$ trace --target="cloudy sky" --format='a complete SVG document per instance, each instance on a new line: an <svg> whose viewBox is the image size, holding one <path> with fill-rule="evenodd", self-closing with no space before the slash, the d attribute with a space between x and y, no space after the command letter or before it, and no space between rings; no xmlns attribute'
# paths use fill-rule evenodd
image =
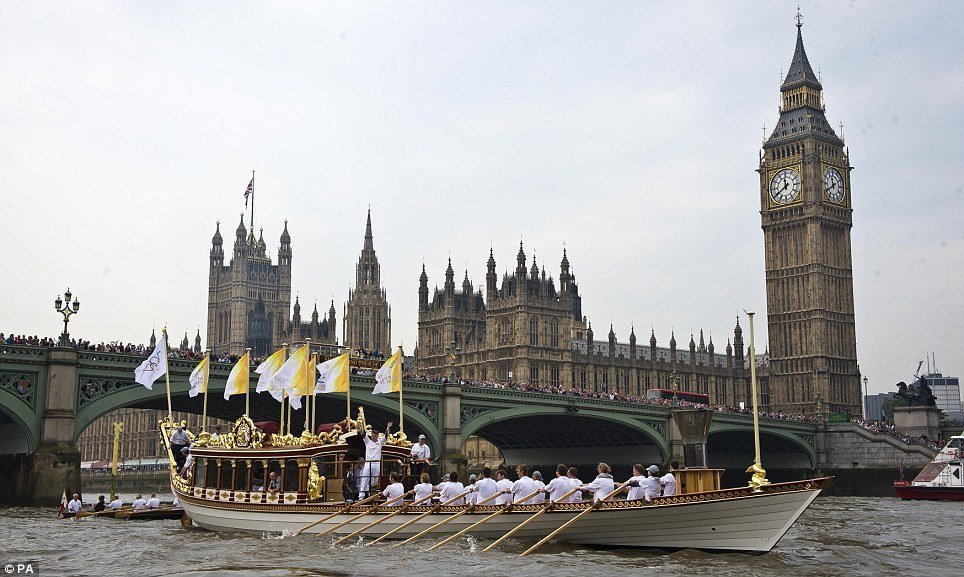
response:
<svg viewBox="0 0 964 577"><path fill-rule="evenodd" d="M384 3L232 2L0 2L0 206L4 277L0 285L0 331L54 336L62 329L51 303L68 285L84 304L71 332L92 340L146 341L153 327L168 323L173 341L206 325L208 253L217 220L230 244L251 170L257 170L255 219L274 255L285 218L293 239L293 285L303 304L326 308L333 297L340 317L362 243L366 207L372 207L376 246L393 312L393 341L416 344L418 274L424 261L432 284L442 284L446 259L481 284L490 245L501 270L512 267L520 238L556 278L564 242L596 333L628 338L630 325L666 344L673 329L681 343L702 328L722 349L742 308L766 312L757 168L763 128L776 122L781 69L786 71L793 52L795 2L637 2L393 2ZM859 363L873 391L888 390L932 350L944 373L964 374L964 197L960 163L964 155L964 4L854 2L803 2L805 43L811 63L822 72L829 121L843 127L853 166L853 246ZM766 341L766 324L760 322L758 347Z"/></svg>

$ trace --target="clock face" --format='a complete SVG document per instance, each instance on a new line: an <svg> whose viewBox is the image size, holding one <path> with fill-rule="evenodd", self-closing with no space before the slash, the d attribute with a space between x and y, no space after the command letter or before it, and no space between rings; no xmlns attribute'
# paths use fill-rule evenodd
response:
<svg viewBox="0 0 964 577"><path fill-rule="evenodd" d="M834 168L828 168L825 172L823 182L824 194L827 199L834 203L838 203L844 198L844 181L839 171Z"/></svg>
<svg viewBox="0 0 964 577"><path fill-rule="evenodd" d="M798 197L800 190L800 178L796 171L788 168L778 171L771 181L770 186L770 195L773 200L780 204L786 204L791 202Z"/></svg>

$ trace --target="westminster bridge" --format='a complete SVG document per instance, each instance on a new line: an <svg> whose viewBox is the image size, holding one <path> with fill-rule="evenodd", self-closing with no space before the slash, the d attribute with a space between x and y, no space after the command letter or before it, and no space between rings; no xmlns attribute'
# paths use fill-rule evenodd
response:
<svg viewBox="0 0 964 577"><path fill-rule="evenodd" d="M670 416L670 407L536 392L419 381L404 381L404 430L411 439L423 433L436 455L457 463L466 439L475 434L499 447L507 463L592 463L604 460L613 463L663 463L682 456L682 439ZM166 389L163 377L149 390L133 380L134 370L145 357L136 355L0 344L0 473L7 479L17 478L15 496L7 489L0 490L0 498L40 502L59 497L64 487L78 487L80 454L75 448L78 437L95 419L119 408L167 409ZM862 466L896 462L897 454L910 457L909 463L930 461L932 453L889 437L880 439L852 425L819 425L813 422L761 417L761 444L767 468L807 470L836 465ZM707 447L709 466L723 468L746 467L753 459L752 415L716 412L712 418ZM373 377L353 375L351 381L352 410L363 405L368 421L381 429L388 420L398 421L398 395L372 395ZM244 395L223 400L223 388L232 363L211 363L207 415L230 421L244 413ZM198 360L170 358L169 371L173 410L201 414L202 399L188 396L188 378ZM317 395L316 423L337 422L345 417L345 401L342 394ZM281 406L268 394L250 393L251 417L256 421L277 421ZM293 412L293 424L305 422L305 409ZM252 373L252 391L258 376Z"/></svg>

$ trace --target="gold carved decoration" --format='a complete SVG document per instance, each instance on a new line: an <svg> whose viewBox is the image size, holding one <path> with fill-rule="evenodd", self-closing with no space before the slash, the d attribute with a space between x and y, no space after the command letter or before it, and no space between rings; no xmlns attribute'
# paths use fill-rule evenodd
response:
<svg viewBox="0 0 964 577"><path fill-rule="evenodd" d="M771 484L766 477L766 470L759 464L755 463L746 470L747 473L753 473L748 485L756 492L761 491L761 487Z"/></svg>
<svg viewBox="0 0 964 577"><path fill-rule="evenodd" d="M308 483L307 488L308 500L311 501L318 500L321 495L321 488L325 480L325 477L320 475L318 469L317 464L313 460L308 471Z"/></svg>

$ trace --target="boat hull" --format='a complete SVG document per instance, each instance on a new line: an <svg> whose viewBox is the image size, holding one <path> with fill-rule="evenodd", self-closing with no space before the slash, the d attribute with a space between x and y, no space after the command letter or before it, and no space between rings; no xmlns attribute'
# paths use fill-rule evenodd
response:
<svg viewBox="0 0 964 577"><path fill-rule="evenodd" d="M656 499L652 505L623 501L604 504L557 536L558 540L587 546L674 549L690 548L711 551L769 552L812 502L829 479L778 484L757 493L745 488ZM283 533L297 531L333 510L331 505L310 509L294 507L282 512L256 508L232 507L230 503L213 503L187 496L181 498L181 504L195 524L209 530ZM540 539L585 510L589 504L566 504L537 518L514 535L521 539ZM543 507L529 505L506 512L481 525L470 533L475 538L496 539L529 518ZM389 514L394 509L388 508L351 520L367 508L361 507L352 512L338 515L309 529L309 533L320 533L345 522L330 534L341 536L355 532ZM447 537L500 509L486 506L455 518L430 534L437 538ZM407 539L463 509L445 506L441 511L430 514L393 534L392 538ZM392 517L361 533L359 538L374 538L400 526L431 508L419 506Z"/></svg>
<svg viewBox="0 0 964 577"><path fill-rule="evenodd" d="M923 486L906 483L902 483L898 481L894 485L895 492L900 499L907 500L955 501L964 501L964 487L945 487Z"/></svg>

